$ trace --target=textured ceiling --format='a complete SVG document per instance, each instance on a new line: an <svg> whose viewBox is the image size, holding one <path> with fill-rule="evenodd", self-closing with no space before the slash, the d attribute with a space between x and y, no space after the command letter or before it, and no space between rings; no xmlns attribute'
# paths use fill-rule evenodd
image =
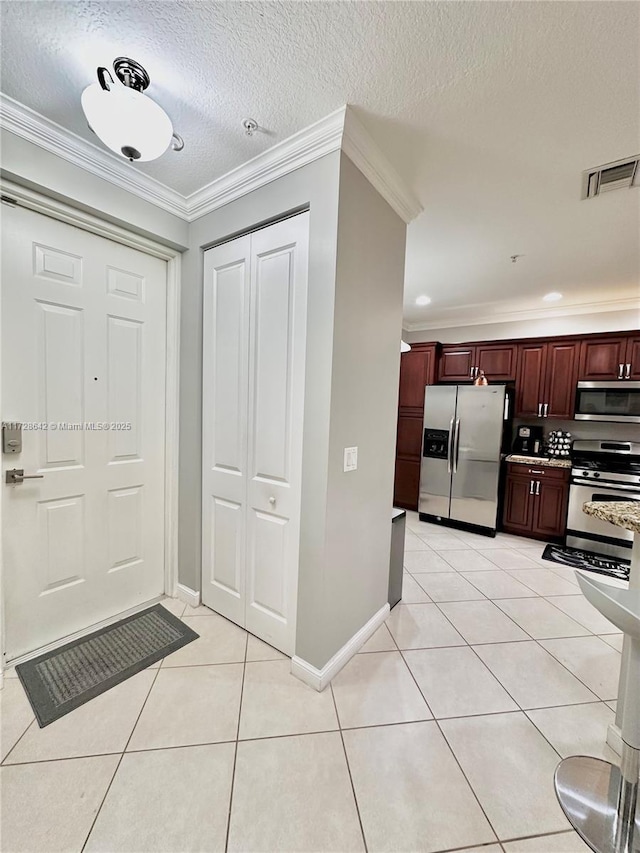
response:
<svg viewBox="0 0 640 853"><path fill-rule="evenodd" d="M581 202L581 170L640 152L639 4L635 2L206 2L12 2L0 2L2 30L2 91L85 138L92 139L80 109L79 94L94 79L96 65L110 65L117 55L128 55L141 62L152 76L148 93L166 109L186 143L183 153L169 152L154 163L136 167L186 195L347 102L351 104L383 150L419 196L426 211L409 226L404 319L409 323L441 321L454 325L473 315L540 307L540 297L549 290L562 290L568 302L589 302L628 297L639 292L640 190L623 191ZM265 129L248 139L240 122L250 115ZM433 298L427 309L413 304L421 292ZM509 261L512 254L524 255L515 265Z"/></svg>

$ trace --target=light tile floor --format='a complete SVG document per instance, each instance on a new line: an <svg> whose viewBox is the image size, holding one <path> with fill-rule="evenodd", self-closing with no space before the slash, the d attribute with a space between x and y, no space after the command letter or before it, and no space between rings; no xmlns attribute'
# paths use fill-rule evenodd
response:
<svg viewBox="0 0 640 853"><path fill-rule="evenodd" d="M461 853L584 853L588 849L571 830L556 802L552 775L559 758L581 752L617 760L605 743L607 725L614 719L621 635L585 601L570 571L541 560L543 543L500 534L494 540L424 524L409 512L405 561L405 599L322 695L292 677L286 657L209 610L167 601L167 606L196 630L201 639L44 729L39 729L17 678L10 671L0 694L2 709L2 849L7 852L102 851L108 852L267 851L302 853L361 851L457 851Z"/></svg>

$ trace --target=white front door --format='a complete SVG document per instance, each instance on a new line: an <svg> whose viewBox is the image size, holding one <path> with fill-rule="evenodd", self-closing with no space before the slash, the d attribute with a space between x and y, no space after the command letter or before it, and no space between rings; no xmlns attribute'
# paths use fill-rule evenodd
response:
<svg viewBox="0 0 640 853"><path fill-rule="evenodd" d="M203 602L289 655L294 652L299 545L308 260L308 214L301 214L210 250L205 254L203 405Z"/></svg>
<svg viewBox="0 0 640 853"><path fill-rule="evenodd" d="M164 586L164 460L166 308L166 262L27 209L3 207L2 262L2 421L22 423L22 453L3 454L2 495L5 619L5 660L9 660L75 633L162 594ZM5 485L6 471L16 468L40 477L15 485Z"/></svg>

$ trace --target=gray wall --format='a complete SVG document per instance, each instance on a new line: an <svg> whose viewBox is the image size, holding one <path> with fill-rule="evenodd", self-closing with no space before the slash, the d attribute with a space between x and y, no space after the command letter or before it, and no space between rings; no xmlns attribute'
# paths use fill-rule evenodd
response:
<svg viewBox="0 0 640 853"><path fill-rule="evenodd" d="M179 581L193 589L200 589L201 559L201 428L203 248L299 208L308 207L310 212L307 350L305 388L303 491L304 516L301 521L301 565L315 566L323 551L327 480L326 460L328 452L332 349L340 163L340 152L333 152L195 221L190 226L190 248L183 258L183 277L181 334Z"/></svg>
<svg viewBox="0 0 640 853"><path fill-rule="evenodd" d="M341 160L337 266L330 407L330 422L324 553L320 561L301 559L296 654L320 669L387 601L395 450L406 225L343 153ZM358 446L358 470L343 472L343 450L350 446Z"/></svg>
<svg viewBox="0 0 640 853"><path fill-rule="evenodd" d="M178 250L184 249L188 244L188 222L101 178L3 129L0 133L2 152L2 177L38 191L60 201L68 202L78 208Z"/></svg>

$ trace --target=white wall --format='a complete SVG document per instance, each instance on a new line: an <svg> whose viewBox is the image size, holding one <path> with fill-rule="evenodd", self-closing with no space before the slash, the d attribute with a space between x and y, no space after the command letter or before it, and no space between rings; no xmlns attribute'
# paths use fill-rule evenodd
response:
<svg viewBox="0 0 640 853"><path fill-rule="evenodd" d="M591 314L576 314L571 316L478 325L440 328L418 331L403 331L403 339L410 343L425 341L439 341L443 343L451 343L511 339L515 338L555 336L640 329L640 292L637 310L629 310Z"/></svg>
<svg viewBox="0 0 640 853"><path fill-rule="evenodd" d="M183 250L188 244L188 222L129 192L3 129L0 134L2 152L1 173L3 177L59 200L178 250Z"/></svg>
<svg viewBox="0 0 640 853"><path fill-rule="evenodd" d="M296 654L320 669L387 601L396 432L406 225L343 153L341 160L331 389L327 495L324 557L309 574L309 566L301 561L301 569ZM343 469L344 447L358 446L358 470L345 473Z"/></svg>

